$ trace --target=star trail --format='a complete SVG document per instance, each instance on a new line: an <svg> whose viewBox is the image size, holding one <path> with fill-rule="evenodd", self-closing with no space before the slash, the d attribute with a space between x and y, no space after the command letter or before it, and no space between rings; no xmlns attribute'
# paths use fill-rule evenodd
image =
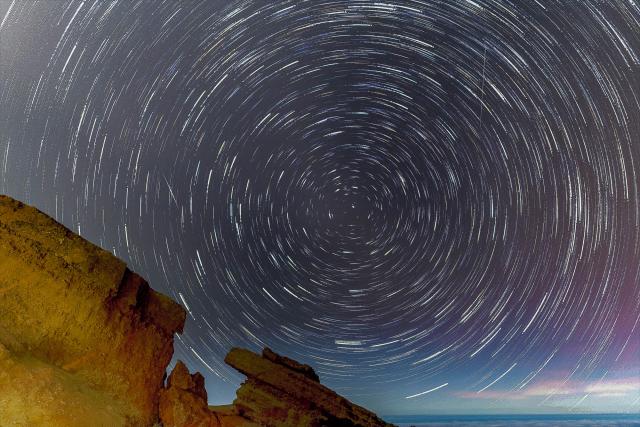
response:
<svg viewBox="0 0 640 427"><path fill-rule="evenodd" d="M639 410L640 401L640 6L634 1L343 1L59 1L1 0L0 5L0 191L39 207L81 235L113 252L188 310L186 332L176 341L176 356L205 375L211 403L230 402L241 378L222 362L232 345L257 349L266 346L315 367L324 383L353 400L383 413L486 410Z"/></svg>

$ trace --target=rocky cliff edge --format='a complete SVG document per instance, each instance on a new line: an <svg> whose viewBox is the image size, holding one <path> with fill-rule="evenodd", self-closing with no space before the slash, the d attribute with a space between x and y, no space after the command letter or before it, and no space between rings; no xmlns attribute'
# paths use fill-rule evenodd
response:
<svg viewBox="0 0 640 427"><path fill-rule="evenodd" d="M203 376L198 373L190 374L183 362L178 362L170 376L166 379L166 369L172 357L174 333L182 333L186 313L179 304L150 288L147 282L110 253L86 241L38 210L5 196L0 196L0 418L3 426L133 426L198 427L389 426L374 414L352 403L321 384L312 368L264 348L261 356L244 349L232 349L224 361L247 376L232 405L209 408Z"/></svg>

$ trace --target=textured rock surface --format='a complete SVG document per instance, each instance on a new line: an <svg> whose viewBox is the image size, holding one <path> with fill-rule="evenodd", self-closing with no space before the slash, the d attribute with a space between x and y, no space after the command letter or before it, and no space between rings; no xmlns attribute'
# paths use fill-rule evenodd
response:
<svg viewBox="0 0 640 427"><path fill-rule="evenodd" d="M167 381L167 385L165 389L161 390L159 408L160 420L165 427L180 426L207 427L218 427L220 424L213 413L208 407L206 391L204 387L204 379L201 374L197 373L191 375L185 365L179 360Z"/></svg>
<svg viewBox="0 0 640 427"><path fill-rule="evenodd" d="M0 345L0 426L70 426L98 426L103 427L122 426L127 424L127 416L136 409L127 404L125 400L115 399L110 395L91 386L83 379L58 367L29 356L18 357L9 353L7 349Z"/></svg>
<svg viewBox="0 0 640 427"><path fill-rule="evenodd" d="M263 357L277 364L281 365L294 371L300 373L310 379L316 382L320 381L318 376L310 365L302 364L294 360L284 356L279 355L268 348L264 348L262 354Z"/></svg>
<svg viewBox="0 0 640 427"><path fill-rule="evenodd" d="M91 244L37 210L0 195L0 331L1 356L0 361L0 419L9 425L130 425L134 426L151 425L157 420L159 391L163 383L164 374L173 352L173 333L182 330L185 319L184 310L169 298L153 291L141 277L127 270L126 265L111 254Z"/></svg>
<svg viewBox="0 0 640 427"><path fill-rule="evenodd" d="M239 415L266 426L280 427L291 426L372 426L390 426L370 411L350 402L318 382L317 377L311 368L275 354L266 348L262 357L250 351L236 348L231 350L225 359L227 363L248 377L237 392L237 397L234 404Z"/></svg>
<svg viewBox="0 0 640 427"><path fill-rule="evenodd" d="M248 420L237 415L235 409L232 405L224 407L209 407L207 403L207 393L204 387L204 379L200 373L190 374L187 367L179 360L167 381L166 388L161 390L159 407L160 421L164 427L259 427Z"/></svg>
<svg viewBox="0 0 640 427"><path fill-rule="evenodd" d="M266 349L261 356L247 350L233 349L224 360L248 377L238 391L234 404L222 407L208 407L204 378L200 373L190 374L183 362L178 362L164 385L166 368L172 356L174 332L181 332L185 321L185 311L169 298L153 291L145 281L114 256L79 237L41 212L5 196L0 196L0 426L97 427L159 427L158 420L165 427L321 427L356 426L371 427L388 425L367 410L351 403L322 385L312 368Z"/></svg>

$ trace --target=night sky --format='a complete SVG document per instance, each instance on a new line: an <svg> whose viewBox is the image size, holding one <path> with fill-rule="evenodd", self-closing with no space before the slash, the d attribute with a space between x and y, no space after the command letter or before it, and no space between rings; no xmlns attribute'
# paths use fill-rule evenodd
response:
<svg viewBox="0 0 640 427"><path fill-rule="evenodd" d="M186 332L176 340L176 356L205 375L211 403L230 403L242 377L224 364L223 357L233 345L258 350L264 345L315 367L325 385L381 414L505 412L639 411L640 403L640 7L635 0L589 1L436 1L391 0L241 1L62 1L0 0L0 191L39 208L84 237L118 255L157 289L178 301L188 311Z"/></svg>

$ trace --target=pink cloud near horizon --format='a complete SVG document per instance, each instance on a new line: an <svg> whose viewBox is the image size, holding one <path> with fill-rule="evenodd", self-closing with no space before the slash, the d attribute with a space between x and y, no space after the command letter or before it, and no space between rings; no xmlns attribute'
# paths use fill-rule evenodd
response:
<svg viewBox="0 0 640 427"><path fill-rule="evenodd" d="M640 377L631 377L610 380L590 381L572 381L550 380L543 380L522 389L508 390L486 390L482 392L460 392L456 394L459 397L469 399L489 399L512 400L520 400L535 397L545 397L551 395L565 396L586 394L603 397L612 396L625 396L632 393L640 393Z"/></svg>

